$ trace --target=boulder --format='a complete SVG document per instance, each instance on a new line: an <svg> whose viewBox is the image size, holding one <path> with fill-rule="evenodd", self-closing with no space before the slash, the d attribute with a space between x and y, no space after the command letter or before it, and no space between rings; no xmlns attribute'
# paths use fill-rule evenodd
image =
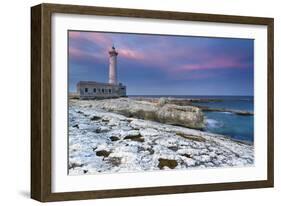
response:
<svg viewBox="0 0 281 206"><path fill-rule="evenodd" d="M199 108L191 106L181 106L170 104L165 104L164 106L160 107L158 111L156 112L158 121L162 123L170 124L173 125L177 125L192 128L200 129L204 127L204 116L202 112Z"/></svg>
<svg viewBox="0 0 281 206"><path fill-rule="evenodd" d="M201 129L204 128L204 117L203 112L199 108L192 106L180 106L172 104L164 103L165 102L160 103L156 103L144 101L140 101L127 98L120 98L118 99L110 99L91 101L92 107L95 108L99 108L105 110L109 112L114 112L123 115L127 117L132 117L140 119L155 121L162 123L173 125L183 126L189 128Z"/></svg>

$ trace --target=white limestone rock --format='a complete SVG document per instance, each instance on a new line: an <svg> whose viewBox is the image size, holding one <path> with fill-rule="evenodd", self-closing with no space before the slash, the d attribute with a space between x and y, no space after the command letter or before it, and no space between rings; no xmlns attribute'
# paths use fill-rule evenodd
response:
<svg viewBox="0 0 281 206"><path fill-rule="evenodd" d="M224 136L187 128L165 124L153 121L128 117L105 110L100 107L95 107L92 101L87 101L71 100L69 110L69 175L77 175L103 173L128 172L181 169L190 169L229 167L240 167L253 166L254 162L254 150L253 145L249 145L234 141ZM120 102L124 101L126 105L127 100L120 99ZM192 136L192 138L185 138L182 136Z"/></svg>
<svg viewBox="0 0 281 206"><path fill-rule="evenodd" d="M147 120L157 121L163 123L174 125L179 125L191 128L195 128L199 129L204 127L204 117L202 112L199 108L192 106L181 106L170 104L159 104L151 102L143 101L139 101L128 98L120 98L118 99L91 100L87 102L90 108L96 108L105 110L109 112L114 112L123 115L127 117L132 117Z"/></svg>

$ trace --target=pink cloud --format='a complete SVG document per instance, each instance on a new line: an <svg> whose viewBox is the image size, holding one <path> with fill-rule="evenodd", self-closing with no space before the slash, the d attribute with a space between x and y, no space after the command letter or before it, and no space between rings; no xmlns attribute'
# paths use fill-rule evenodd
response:
<svg viewBox="0 0 281 206"><path fill-rule="evenodd" d="M113 44L113 40L105 33L101 33L83 32L78 32L74 31L69 33L69 37L76 40L82 40L87 41L90 43L88 44L94 43L94 44L99 46L102 50L98 52L95 52L100 54L100 56L107 57L108 53L108 50L111 48ZM117 48L117 51L122 58L124 58L134 60L141 60L145 58L144 54L139 51L128 48L124 45L123 47ZM76 48L69 48L71 49L70 53L71 53L73 57L77 57L82 58L83 56L85 57L89 57L94 55Z"/></svg>
<svg viewBox="0 0 281 206"><path fill-rule="evenodd" d="M200 70L207 70L244 68L248 66L247 63L242 63L238 57L230 56L223 54L216 56L212 53L201 47L197 48L192 47L178 48L174 48L165 41L154 41L150 43L154 47L147 47L145 52L137 48L132 49L125 43L119 42L117 50L121 58L132 60L137 64L143 64L148 65L152 68L163 70L169 72L178 72ZM100 58L100 59L108 57L108 49L112 46L113 42L112 38L107 33L87 32L81 32L73 31L69 33L69 37L76 40L85 40L87 45L91 46L92 43L99 46L99 51L92 53L75 48L70 48L70 55L77 58Z"/></svg>
<svg viewBox="0 0 281 206"><path fill-rule="evenodd" d="M194 74L190 74L186 75L181 74L175 75L173 75L170 77L174 79L172 80L193 80L197 79L195 80L209 79L214 77L217 75L214 73L198 73Z"/></svg>
<svg viewBox="0 0 281 206"><path fill-rule="evenodd" d="M87 51L84 51L80 49L72 47L70 47L69 50L69 54L71 58L76 59L82 60L85 59L102 59L105 57L102 55L97 55L96 53L92 53Z"/></svg>
<svg viewBox="0 0 281 206"><path fill-rule="evenodd" d="M211 70L222 69L238 69L245 68L250 65L246 64L248 63L242 63L238 60L233 58L224 56L225 57L219 57L210 59L206 59L202 64L202 62L198 63L187 63L180 66L176 69L174 70L179 72L181 71L185 71L202 70L206 70L213 69Z"/></svg>
<svg viewBox="0 0 281 206"><path fill-rule="evenodd" d="M109 36L104 33L100 33L84 32L73 31L69 32L69 38L76 40L84 40L90 42L88 43L93 43L98 45L102 47L102 48L106 47L107 48L111 46L112 46L112 40Z"/></svg>
<svg viewBox="0 0 281 206"><path fill-rule="evenodd" d="M101 48L97 50L99 51L92 52L85 50L84 50L73 45L69 49L69 53L71 57L78 59L88 59L92 58L99 59L104 59L106 56L108 52L107 48L110 48L112 44L112 41L110 37L103 33L82 32L76 31L72 31L70 32L69 33L69 38L72 40L79 41L79 40L84 41L86 42L82 45L89 45L91 48L91 44L94 44L99 46Z"/></svg>
<svg viewBox="0 0 281 206"><path fill-rule="evenodd" d="M110 38L106 35L102 33L85 33L85 39L86 39L97 44L101 46L105 47L109 48L108 47L112 46L113 43L111 38Z"/></svg>
<svg viewBox="0 0 281 206"><path fill-rule="evenodd" d="M117 50L120 55L121 56L127 58L127 59L142 60L145 58L145 55L142 53L136 50L132 50L127 48L121 48Z"/></svg>
<svg viewBox="0 0 281 206"><path fill-rule="evenodd" d="M71 31L69 33L69 37L73 39L77 39L81 36L81 32Z"/></svg>
<svg viewBox="0 0 281 206"><path fill-rule="evenodd" d="M71 57L78 57L78 58L86 55L90 55L89 54L83 51L76 48L71 47L70 49L69 47L69 53Z"/></svg>
<svg viewBox="0 0 281 206"><path fill-rule="evenodd" d="M137 50L138 49L133 49L129 48L126 44L120 45L117 49L117 51L121 57L126 59L138 61L138 62L153 65L160 66L164 66L167 62L169 58L167 57L178 56L178 50L172 52L167 46L165 42L160 42L157 46L161 48L164 52L158 53L153 49L147 50L145 53ZM109 47L110 49L113 44L113 41L109 35L105 33L89 32L69 31L69 37L73 40L83 40L89 43L89 45L92 43L99 46L102 50L98 52L105 56L108 54ZM72 48L73 51L69 52L74 54L73 55L77 57L87 56L93 55L88 53L81 50L78 52L74 50L76 48ZM77 47L76 50L80 50Z"/></svg>

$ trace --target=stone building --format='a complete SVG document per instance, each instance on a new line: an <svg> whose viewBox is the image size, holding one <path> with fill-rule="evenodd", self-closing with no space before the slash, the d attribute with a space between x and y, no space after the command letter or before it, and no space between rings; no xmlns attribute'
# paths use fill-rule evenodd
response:
<svg viewBox="0 0 281 206"><path fill-rule="evenodd" d="M81 81L77 83L77 92L79 96L80 99L97 99L110 98L125 97L126 95L126 87L122 83L118 83L117 78L117 57L118 53L113 46L111 50L109 52L109 81L108 83L104 83L92 81Z"/></svg>

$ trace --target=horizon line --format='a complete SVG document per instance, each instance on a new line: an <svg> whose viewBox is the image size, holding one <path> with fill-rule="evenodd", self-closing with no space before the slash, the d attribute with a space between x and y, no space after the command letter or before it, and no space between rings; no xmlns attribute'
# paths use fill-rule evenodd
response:
<svg viewBox="0 0 281 206"><path fill-rule="evenodd" d="M159 94L161 95L153 94L147 94L149 95L143 94L130 94L126 96L249 96L254 97L254 95L223 95L225 94L217 95L218 94L214 95L198 94L198 95L182 94L174 95L176 94Z"/></svg>
<svg viewBox="0 0 281 206"><path fill-rule="evenodd" d="M243 96L254 97L254 95L246 94L234 95L218 94L214 95L206 94L127 94L127 96L230 96L228 97L235 96ZM75 91L72 91L68 90L69 95L70 94L74 94L78 92Z"/></svg>

